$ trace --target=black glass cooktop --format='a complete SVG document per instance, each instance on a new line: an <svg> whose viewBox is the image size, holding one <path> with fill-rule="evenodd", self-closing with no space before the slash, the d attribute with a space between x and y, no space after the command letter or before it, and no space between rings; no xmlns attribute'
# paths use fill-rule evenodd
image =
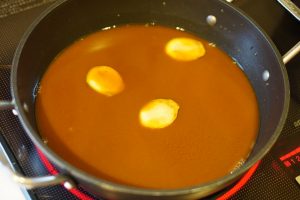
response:
<svg viewBox="0 0 300 200"><path fill-rule="evenodd" d="M225 190L208 198L209 199L230 199L234 200L239 199L281 199L296 200L300 199L300 84L300 56L298 56L286 65L289 76L291 87L291 98L289 114L280 138L272 149L263 160L258 163L239 181ZM9 85L9 77L13 54L20 39L25 30L36 17L55 0L1 0L0 6L0 100L7 100L11 99ZM3 148L10 159L13 167L18 171L28 176L41 176L56 173L55 167L37 150L24 131L17 118L11 110L7 111L0 111L0 143ZM254 19L270 36L278 48L282 55L300 40L300 22L289 13L275 0L235 0L232 3L239 7ZM93 195L86 192L79 188L69 191L62 186L51 186L28 191L27 199L62 199L66 200L81 199L96 199ZM294 0L297 5L300 1Z"/></svg>

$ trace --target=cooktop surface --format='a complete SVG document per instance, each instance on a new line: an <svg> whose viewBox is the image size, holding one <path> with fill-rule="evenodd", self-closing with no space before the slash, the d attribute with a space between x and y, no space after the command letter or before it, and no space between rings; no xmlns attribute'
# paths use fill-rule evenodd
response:
<svg viewBox="0 0 300 200"><path fill-rule="evenodd" d="M299 55L286 65L290 81L291 89L291 96L290 107L288 117L281 135L277 142L269 153L259 162L253 167L249 171L244 177L235 184L212 196L207 199L278 199L286 199L293 200L300 199L300 57ZM26 29L39 14L56 0L2 0L0 3L0 41L0 100L11 100L9 80L11 66L14 52L22 35ZM56 173L56 169L41 152L37 150L24 131L14 111L9 110L4 111L0 111L0 147L4 149L4 154L9 158L11 165L15 170L27 176L41 176ZM300 40L300 22L285 9L276 1L272 0L236 0L231 2L243 10L249 15L264 29L274 42L282 55ZM67 200L84 199L98 199L81 188L68 190L63 185L58 185L25 191L27 199L63 199ZM300 1L294 0L295 4L300 5Z"/></svg>

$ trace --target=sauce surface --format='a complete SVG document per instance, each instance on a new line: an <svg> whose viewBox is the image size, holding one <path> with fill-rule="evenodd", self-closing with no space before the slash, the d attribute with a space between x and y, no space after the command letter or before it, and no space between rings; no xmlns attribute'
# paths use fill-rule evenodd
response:
<svg viewBox="0 0 300 200"><path fill-rule="evenodd" d="M246 159L251 150L257 136L259 121L258 107L255 94L247 78L241 70L228 55L204 40L186 32L160 26L129 25L94 33L74 43L59 54L51 64L41 80L39 93L36 102L36 118L39 131L51 149L64 159L75 166L98 177L120 183L147 188L170 189L190 186L214 180L230 173L238 163ZM173 123L163 128L153 129L142 126L139 120L139 114L142 107L154 99L171 99L179 105L177 116ZM88 73L94 66L111 66L120 76L124 85L119 93L112 96L106 96L96 92L87 84L86 79ZM167 55L164 48L169 41L178 37L191 38L202 42L206 52L204 56L190 61L178 61Z"/></svg>

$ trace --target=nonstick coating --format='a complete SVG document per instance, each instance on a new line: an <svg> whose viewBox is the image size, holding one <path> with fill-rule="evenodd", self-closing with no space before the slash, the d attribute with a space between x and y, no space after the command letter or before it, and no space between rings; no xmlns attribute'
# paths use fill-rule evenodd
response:
<svg viewBox="0 0 300 200"><path fill-rule="evenodd" d="M60 1L45 12L31 25L21 41L14 58L11 81L12 85L12 93L20 119L27 133L33 141L59 168L61 172L70 176L81 186L97 194L108 198L147 199L159 198L166 199L172 199L197 198L206 196L223 188L241 176L247 169L264 156L278 138L287 114L289 99L289 88L287 76L281 57L272 42L258 26L241 12L224 1L218 0L125 0L112 0L108 1L100 0L78 1ZM79 170L67 163L49 149L42 141L36 129L34 105L38 83L49 64L61 50L83 36L106 27L114 25L133 24L142 24L151 23L173 27L179 27L198 35L203 38L214 43L237 61L248 77L256 93L259 105L260 119L260 127L258 136L252 152L248 160L239 170L232 174L215 181L190 188L175 190L149 190L119 185L93 177L84 172ZM217 23L214 27L207 24L206 20L207 15L214 15L217 19ZM270 76L268 80L263 80L263 74L268 72ZM24 104L28 106L28 111L24 111ZM235 123L239 123L237 118Z"/></svg>

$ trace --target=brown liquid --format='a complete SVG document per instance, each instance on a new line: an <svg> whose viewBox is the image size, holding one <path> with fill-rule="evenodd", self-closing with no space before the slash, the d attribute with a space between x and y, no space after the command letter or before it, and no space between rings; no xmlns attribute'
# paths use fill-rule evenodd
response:
<svg viewBox="0 0 300 200"><path fill-rule="evenodd" d="M246 159L256 138L259 123L258 108L254 92L246 77L232 59L219 49L211 46L207 42L188 33L160 26L148 27L140 25L131 25L94 33L81 40L76 42L61 53L50 65L41 82L41 89L36 102L36 112L38 127L43 137L48 141L48 145L61 157L77 167L98 177L125 184L148 188L176 188L190 186L219 178L229 173L241 159ZM140 109L148 102L159 98L172 99L180 105L177 118L170 126L160 129L150 129L141 126L138 118ZM91 67L105 65L113 67L122 77L126 87L122 92L112 97L102 95L92 90L86 82L86 76ZM206 50L206 54L197 60L185 62L172 60L164 51L165 44L174 37L185 37L192 38L202 41Z"/></svg>

